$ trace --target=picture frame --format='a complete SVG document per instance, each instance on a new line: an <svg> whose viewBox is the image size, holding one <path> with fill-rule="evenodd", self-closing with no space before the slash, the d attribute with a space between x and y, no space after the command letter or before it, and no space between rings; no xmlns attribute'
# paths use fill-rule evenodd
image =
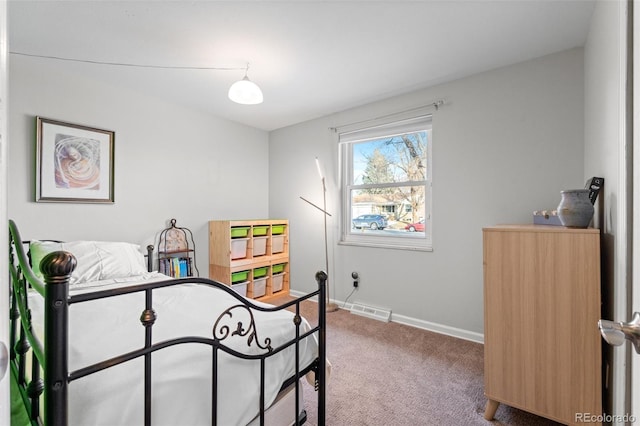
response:
<svg viewBox="0 0 640 426"><path fill-rule="evenodd" d="M101 129L44 118L37 116L36 121L36 137L37 141L36 152L36 202L101 203L114 203L114 152L115 132Z"/></svg>

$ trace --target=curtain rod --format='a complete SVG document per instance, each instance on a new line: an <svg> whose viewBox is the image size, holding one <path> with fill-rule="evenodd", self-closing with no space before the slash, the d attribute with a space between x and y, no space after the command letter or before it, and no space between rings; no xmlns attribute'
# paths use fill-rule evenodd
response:
<svg viewBox="0 0 640 426"><path fill-rule="evenodd" d="M444 105L444 100L440 99L430 103L416 107L410 109L388 114L373 118L359 121L355 122L347 123L333 127L328 128L335 132L339 129L344 127L367 123L376 121L382 119L391 117L407 113L429 107L434 107L437 112L440 106Z"/></svg>

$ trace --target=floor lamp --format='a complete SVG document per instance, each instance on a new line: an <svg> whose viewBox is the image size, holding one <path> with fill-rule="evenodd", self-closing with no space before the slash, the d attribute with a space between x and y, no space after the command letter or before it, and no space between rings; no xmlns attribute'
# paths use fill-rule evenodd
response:
<svg viewBox="0 0 640 426"><path fill-rule="evenodd" d="M323 176L318 158L315 159L318 172L322 182L323 196L323 207L320 207L300 196L301 199L322 212L324 221L324 235L325 257L325 271L330 280L329 267L328 245L327 228L327 217L332 215L326 211L326 185L324 176ZM339 309L337 304L331 303L329 286L329 280L327 280L326 291L326 311L329 312L337 311Z"/></svg>

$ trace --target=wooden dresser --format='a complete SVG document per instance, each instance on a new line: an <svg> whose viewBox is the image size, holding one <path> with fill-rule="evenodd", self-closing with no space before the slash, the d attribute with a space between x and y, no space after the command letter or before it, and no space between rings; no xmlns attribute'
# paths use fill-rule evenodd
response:
<svg viewBox="0 0 640 426"><path fill-rule="evenodd" d="M484 372L485 394L488 400L484 418L492 419L500 402L565 424L583 424L585 415L597 416L602 414L601 351L601 339L597 324L601 313L600 284L600 233L598 229L576 229L557 226L533 225L502 225L483 229L484 301Z"/></svg>

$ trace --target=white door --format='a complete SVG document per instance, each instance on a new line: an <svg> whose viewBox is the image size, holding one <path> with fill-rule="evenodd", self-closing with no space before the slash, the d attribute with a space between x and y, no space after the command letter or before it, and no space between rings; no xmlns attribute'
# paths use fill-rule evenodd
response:
<svg viewBox="0 0 640 426"><path fill-rule="evenodd" d="M634 148L633 171L633 196L634 200L633 213L633 261L632 265L633 275L633 285L631 298L632 312L640 312L640 151L640 26L640 7L633 7L633 14L633 96L633 144ZM636 421L640 421L640 355L634 352L626 374L630 379L630 395L627 400L631 401L630 414L634 416Z"/></svg>
<svg viewBox="0 0 640 426"><path fill-rule="evenodd" d="M633 258L622 263L631 263L632 275L630 294L621 287L617 298L625 301L618 304L620 315L625 315L624 311L628 309L627 318L616 318L612 321L601 321L601 330L606 341L619 346L615 360L620 367L614 369L614 390L613 413L616 417L611 419L614 425L635 424L640 420L640 354L630 342L632 341L640 346L640 8L633 7L633 47L628 58L622 53L622 57L631 61L633 68L632 78L633 84L633 93L625 92L620 102L621 110L625 109L626 97L632 96L633 114L632 119L628 114L622 113L621 134L627 134L625 122L632 120L633 163L631 169L624 172L625 179L631 179L632 187L629 196L633 196L633 205L630 211L626 212L632 220L632 229L628 230L624 237L632 248ZM626 40L627 27L626 22L628 8L621 9L622 38ZM625 147L624 141L620 147L622 155L619 163L625 163L624 155ZM626 66L621 66L622 77L621 81L625 83L626 73ZM621 188L626 186L624 181ZM625 339L630 336L630 340Z"/></svg>
<svg viewBox="0 0 640 426"><path fill-rule="evenodd" d="M8 92L7 85L7 56L8 52L7 27L7 2L3 0L0 4L0 314L2 318L0 324L0 425L10 425L10 387L9 372L5 370L8 367L4 358L9 339L9 327L8 323L9 313L9 295L7 279L9 275L8 268L8 229L7 206L7 143L8 139L7 130L7 96Z"/></svg>

